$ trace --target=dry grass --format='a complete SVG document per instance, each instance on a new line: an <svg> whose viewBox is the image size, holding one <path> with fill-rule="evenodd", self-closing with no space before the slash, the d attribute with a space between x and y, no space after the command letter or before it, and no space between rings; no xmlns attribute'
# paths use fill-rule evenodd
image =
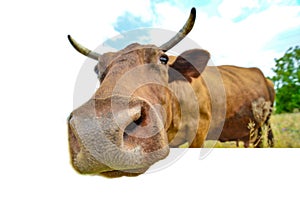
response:
<svg viewBox="0 0 300 200"><path fill-rule="evenodd" d="M271 124L274 135L275 142L274 147L277 148L300 148L300 113L293 113L291 114L284 114L272 115L271 120ZM217 148L235 148L236 146L236 142L228 142L222 143L217 141L214 147ZM205 145L205 147L211 146L216 142L214 141L207 141ZM266 138L265 138L263 146L268 147ZM266 137L267 134L264 132L267 130L264 130L263 136ZM239 147L243 147L243 143L241 141Z"/></svg>

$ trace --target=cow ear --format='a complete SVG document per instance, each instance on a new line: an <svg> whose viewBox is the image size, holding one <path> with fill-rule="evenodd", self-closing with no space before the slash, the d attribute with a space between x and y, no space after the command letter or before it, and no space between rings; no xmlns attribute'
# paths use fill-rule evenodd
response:
<svg viewBox="0 0 300 200"><path fill-rule="evenodd" d="M190 82L193 80L190 78L195 78L199 77L207 65L208 62L210 58L210 54L206 51L201 49L193 49L184 52L176 58L176 59L173 63L168 66L170 66L169 71L169 82L171 82L175 80L184 80L184 78Z"/></svg>

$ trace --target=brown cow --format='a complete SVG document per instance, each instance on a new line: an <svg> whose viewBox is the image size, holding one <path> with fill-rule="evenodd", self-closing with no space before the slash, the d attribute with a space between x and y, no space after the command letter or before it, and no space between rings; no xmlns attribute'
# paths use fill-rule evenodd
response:
<svg viewBox="0 0 300 200"><path fill-rule="evenodd" d="M102 55L87 49L68 36L71 43L80 53L99 61L96 70L101 83L98 89L90 100L72 112L68 120L70 149L72 165L79 172L85 174L96 174L109 177L128 176L134 176L145 172L151 165L167 156L169 152L169 147L175 147L189 141L190 147L202 147L205 139L238 140L249 141L249 131L247 127L250 120L255 122L255 130L262 126L266 121L269 114L265 109L272 104L272 96L269 91L268 83L259 69L246 69L232 66L206 67L210 55L207 51L200 49L194 49L183 52L171 63L165 52L174 46L187 35L192 28L195 18L195 9L193 8L186 24L171 40L161 46L132 44L120 51L106 53ZM216 137L223 124L224 128L219 138ZM214 78L218 76L222 77L223 83ZM223 96L218 88L225 88Z"/></svg>

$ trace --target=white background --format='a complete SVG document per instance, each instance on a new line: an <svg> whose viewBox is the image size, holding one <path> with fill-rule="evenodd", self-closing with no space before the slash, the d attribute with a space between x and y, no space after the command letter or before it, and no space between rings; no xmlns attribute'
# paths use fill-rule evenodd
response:
<svg viewBox="0 0 300 200"><path fill-rule="evenodd" d="M200 151L196 149L190 150L177 162L171 166L161 171L132 178L107 179L102 177L78 175L72 168L69 162L66 119L73 108L73 94L76 77L85 58L77 53L69 44L66 35L72 33L84 44L92 49L102 42L103 38L115 36L111 25L105 22L107 17L114 17L114 9L106 7L100 1L77 3L73 1L52 1L48 3L41 1L12 1L5 3L0 2L0 19L1 23L0 48L1 114L0 139L0 199L104 199L108 198L117 199L161 199L165 198L176 199L225 199L260 199L265 198L290 199L298 196L300 173L300 155L298 150L292 149L215 149L205 160L199 160Z"/></svg>

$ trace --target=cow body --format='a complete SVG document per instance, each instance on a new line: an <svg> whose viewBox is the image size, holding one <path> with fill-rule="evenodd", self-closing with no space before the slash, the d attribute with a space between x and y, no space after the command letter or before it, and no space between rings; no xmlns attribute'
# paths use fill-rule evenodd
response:
<svg viewBox="0 0 300 200"><path fill-rule="evenodd" d="M250 135L250 131L248 126L251 121L256 125L253 127L257 132L266 123L270 114L270 110L274 101L274 89L271 82L265 78L261 71L257 68L245 68L226 65L228 66L210 67L206 67L202 75L188 83L184 81L179 81L169 84L173 91L181 91L178 96L181 107L187 107L184 116L188 115L178 128L172 127L169 134L169 141L171 146L177 147L187 142L190 144L190 147L201 147L205 140L218 140L222 142L231 141L244 141L247 147L251 141ZM187 92L189 83L191 85L197 97L199 108L199 113L200 119L196 123L191 115L194 111L195 107L191 105L190 92ZM222 79L225 92L225 98L218 95L223 93L217 88L211 88L211 90L217 89L217 91L210 91L207 84L221 80L212 80L216 78L216 73L219 73ZM257 108L263 110L263 116L259 118L254 116L258 111L253 109L253 104L259 100L267 108ZM216 112L214 118L212 118L212 101L217 100L219 102L214 104ZM196 134L191 133L194 127L199 127ZM225 119L217 119L221 115L225 116ZM226 105L226 113L220 113L224 111L224 105ZM219 133L220 126L222 126L222 131ZM211 93L216 93L213 97L213 100ZM177 135L173 134L173 128ZM182 109L178 107L175 109L179 110ZM179 117L174 118L179 120Z"/></svg>
<svg viewBox="0 0 300 200"><path fill-rule="evenodd" d="M224 85L226 92L226 118L221 135L220 134L219 140L223 142L228 141L236 141L240 140L245 142L246 147L251 140L250 135L250 131L248 126L250 122L254 122L255 126L253 128L261 132L260 128L265 124L266 124L269 117L274 100L273 96L274 92L269 90L268 82L262 73L258 68L243 68L232 66L220 66L219 70L222 76ZM256 112L261 112L263 116L255 117L258 113ZM253 107L258 103L262 104L255 108Z"/></svg>

